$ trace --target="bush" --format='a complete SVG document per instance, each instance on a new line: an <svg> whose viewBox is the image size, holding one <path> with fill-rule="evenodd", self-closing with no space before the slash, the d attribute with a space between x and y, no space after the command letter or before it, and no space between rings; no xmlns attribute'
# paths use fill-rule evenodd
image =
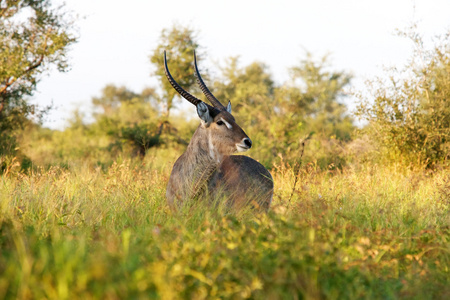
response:
<svg viewBox="0 0 450 300"><path fill-rule="evenodd" d="M422 37L417 33L414 26L408 31L399 34L412 40L414 44L414 50L413 55L408 64L401 70L392 69L388 82L378 78L367 83L370 95L367 97L361 93L358 96L362 101L357 109L357 116L369 122L366 132L373 138L384 158L390 161L398 161L413 166L424 166L430 169L438 164L448 164L450 156L450 107L448 98L450 94L450 32L442 38L436 40L432 49L426 49Z"/></svg>

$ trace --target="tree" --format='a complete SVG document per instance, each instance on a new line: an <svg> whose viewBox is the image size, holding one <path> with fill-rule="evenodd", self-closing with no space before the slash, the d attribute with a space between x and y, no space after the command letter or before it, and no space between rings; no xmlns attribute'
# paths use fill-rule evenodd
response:
<svg viewBox="0 0 450 300"><path fill-rule="evenodd" d="M141 94L136 93L123 86L118 87L112 84L108 84L102 89L102 93L100 97L93 97L92 102L96 107L100 107L103 111L100 115L104 115L108 116L115 112L123 103L132 102L149 102L151 97L155 95L154 89L148 88L144 89Z"/></svg>
<svg viewBox="0 0 450 300"><path fill-rule="evenodd" d="M114 148L122 149L123 146L127 145L131 147L134 154L144 156L147 149L159 144L163 128L164 122L158 123L159 119L157 111L152 106L151 102L155 97L155 91L150 88L146 88L139 94L132 91L123 86L108 85L103 89L100 97L93 97L92 101L95 106L102 108L103 112L100 112L95 115L97 121L91 127L97 128L97 131L104 132L112 138L110 146L110 151Z"/></svg>
<svg viewBox="0 0 450 300"><path fill-rule="evenodd" d="M252 151L254 157L258 159L267 166L271 165L277 143L278 131L273 128L280 125L275 107L277 106L275 94L276 87L268 68L264 63L256 62L244 67L240 67L238 61L238 57L231 57L226 60L225 66L221 68L221 76L211 84L212 92L225 106L229 100L232 105L232 112L241 126L257 145Z"/></svg>
<svg viewBox="0 0 450 300"><path fill-rule="evenodd" d="M408 30L399 34L408 38L413 42L414 50L412 57L404 67L399 70L391 69L387 80L383 78L377 78L366 83L369 94L358 93L361 102L357 109L357 116L369 122L366 132L377 145L383 157L389 160L403 163L407 165L432 167L439 163L448 163L450 159L450 107L449 103L450 87L450 31L442 38L435 41L435 45L430 49L425 48L422 36L416 32L418 28L414 25Z"/></svg>
<svg viewBox="0 0 450 300"><path fill-rule="evenodd" d="M174 97L178 95L166 78L164 70L163 52L167 50L168 62L168 66L176 80L184 89L189 90L193 87L196 87L196 80L193 71L193 57L194 51L198 49L199 45L196 40L196 34L191 28L174 25L169 29L163 29L161 34L159 43L150 57L151 62L155 68L153 75L156 75L160 82L162 88L163 94L159 100L164 107L163 109L165 117L168 118L170 111L174 105ZM200 61L203 57L197 52L197 60Z"/></svg>
<svg viewBox="0 0 450 300"><path fill-rule="evenodd" d="M353 128L353 121L347 113L347 108L345 104L341 102L345 96L344 89L350 82L352 76L344 72L331 72L327 70L329 67L328 56L323 56L320 61L315 61L311 54L307 53L306 58L300 62L300 65L290 68L291 78L294 85L288 88L287 94L289 95L287 101L297 109L303 111L304 117L304 121L308 130L325 137L334 136L341 140L349 140L351 132Z"/></svg>
<svg viewBox="0 0 450 300"><path fill-rule="evenodd" d="M228 100L232 101L233 108L233 112L250 118L263 112L264 117L268 117L272 114L274 102L273 101L275 86L274 82L268 68L264 63L258 62L254 62L244 68L239 68L238 63L238 57L231 57L226 62L226 66L222 68L222 77L219 81L214 83L214 90L217 97L226 105Z"/></svg>
<svg viewBox="0 0 450 300"><path fill-rule="evenodd" d="M226 66L222 68L222 76L215 82L213 92L222 103L231 100L233 111L242 126L255 142L256 148L252 149L253 155L266 165L270 165L275 157L279 155L292 162L298 160L303 141L310 136L312 132L316 132L317 148L322 147L322 141L334 137L343 141L348 140L353 129L352 120L346 113L346 106L340 101L343 96L343 88L350 82L350 75L343 72L330 72L326 70L327 64L326 57L316 64L310 55L299 65L291 69L292 80L290 84L276 85L268 68L264 63L256 62L244 67L238 67L238 58L234 57L226 60ZM331 160L332 153L325 153L322 166L327 167ZM316 149L310 153L310 159L317 158L320 151Z"/></svg>
<svg viewBox="0 0 450 300"><path fill-rule="evenodd" d="M305 160L315 161L321 168L331 168L341 167L347 162L343 150L343 143L350 141L354 129L353 121L347 112L347 106L342 102L345 95L345 87L350 83L351 75L344 71L331 71L327 55L317 61L310 53L306 53L305 59L301 60L299 65L290 68L291 80L280 88L277 95L280 103L280 110L286 117L285 134L290 142L286 146L290 151L290 156L297 160L300 153L304 152ZM310 140L305 148L302 146L305 140ZM291 127L293 132L288 131Z"/></svg>
<svg viewBox="0 0 450 300"><path fill-rule="evenodd" d="M69 16L61 8L57 9L52 8L50 1L46 0L16 0L14 1L2 1L0 13L0 43L1 47L0 62L0 140L11 139L11 131L22 126L27 121L27 117L38 112L37 107L28 103L27 97L32 95L43 74L52 66L56 66L59 71L68 71L68 64L66 55L70 46L77 41L73 31L73 23ZM0 152L5 151L6 144L0 145Z"/></svg>

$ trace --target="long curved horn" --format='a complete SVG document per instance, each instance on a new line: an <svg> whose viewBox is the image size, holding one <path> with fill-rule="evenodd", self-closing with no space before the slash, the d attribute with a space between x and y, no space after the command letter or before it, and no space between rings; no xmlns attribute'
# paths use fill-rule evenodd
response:
<svg viewBox="0 0 450 300"><path fill-rule="evenodd" d="M221 110L225 110L225 108L210 91L204 83L198 70L197 63L196 55L194 49L194 60L195 72L197 80L197 82L201 89L203 93L211 103L213 106Z"/></svg>
<svg viewBox="0 0 450 300"><path fill-rule="evenodd" d="M189 93L182 88L173 78L169 71L167 64L166 53L166 51L164 51L164 62L165 74L169 82L172 86L180 95L191 103L195 105L196 105L202 101Z"/></svg>

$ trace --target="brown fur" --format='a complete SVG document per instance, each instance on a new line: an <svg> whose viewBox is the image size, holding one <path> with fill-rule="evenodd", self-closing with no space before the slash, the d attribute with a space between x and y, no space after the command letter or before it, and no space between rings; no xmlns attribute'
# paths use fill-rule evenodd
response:
<svg viewBox="0 0 450 300"><path fill-rule="evenodd" d="M259 163L248 156L230 155L238 151L237 145L243 145L243 141L248 138L244 131L237 125L233 116L226 111L221 111L210 123L202 122L194 134L186 150L175 163L168 184L166 194L169 205L174 208L189 200L194 198L198 199L203 198L211 201L224 199L231 207L239 208L250 203L252 205L266 211L269 209L273 194L273 182L270 172ZM216 124L221 120L227 122L231 127Z"/></svg>

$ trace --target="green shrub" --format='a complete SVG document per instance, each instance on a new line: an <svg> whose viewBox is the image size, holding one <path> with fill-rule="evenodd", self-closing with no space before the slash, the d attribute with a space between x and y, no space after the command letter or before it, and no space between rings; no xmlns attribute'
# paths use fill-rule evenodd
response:
<svg viewBox="0 0 450 300"><path fill-rule="evenodd" d="M406 165L432 167L438 164L449 164L450 155L450 32L442 38L436 40L432 49L426 49L422 38L413 28L408 32L400 34L411 39L414 44L414 53L408 64L402 70L392 69L388 81L378 78L367 83L370 95L368 98L362 92L357 96L362 100L357 110L357 116L369 122L366 132L376 141L382 156L389 161L400 161Z"/></svg>

